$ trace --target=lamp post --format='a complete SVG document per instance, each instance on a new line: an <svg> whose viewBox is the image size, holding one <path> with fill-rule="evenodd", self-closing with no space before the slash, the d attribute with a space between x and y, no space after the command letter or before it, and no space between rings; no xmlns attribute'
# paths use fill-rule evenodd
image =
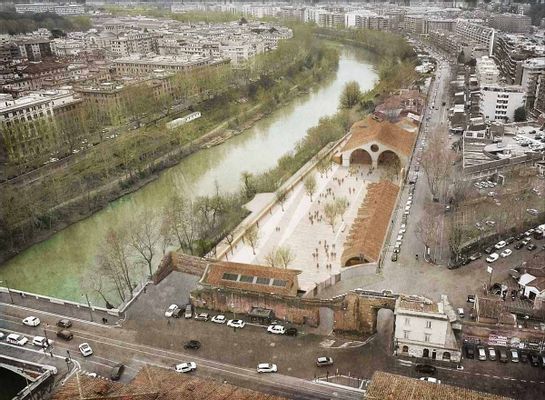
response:
<svg viewBox="0 0 545 400"><path fill-rule="evenodd" d="M87 304L89 309L90 317L90 321L93 322L94 322L93 317L92 310L87 293L84 294L84 295L86 299Z"/></svg>
<svg viewBox="0 0 545 400"><path fill-rule="evenodd" d="M14 303L11 291L10 290L9 285L7 280L2 280L4 281L0 281L0 283L5 283L8 293L8 294L10 298L11 304L15 304Z"/></svg>

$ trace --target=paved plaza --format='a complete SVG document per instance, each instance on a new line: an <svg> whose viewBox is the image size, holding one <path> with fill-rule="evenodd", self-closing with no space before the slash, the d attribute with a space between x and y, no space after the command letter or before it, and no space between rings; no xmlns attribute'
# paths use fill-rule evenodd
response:
<svg viewBox="0 0 545 400"><path fill-rule="evenodd" d="M254 253L248 243L240 243L236 246L232 255L228 254L229 261L267 265L266 256L276 247L282 246L289 247L295 255L295 260L287 267L302 271L299 280L300 289L307 291L312 290L317 283L325 281L341 271L340 260L347 235L367 192L368 183L379 181L381 170L370 171L370 165L356 165L349 168L333 163L327 174L321 174L314 170L309 173L314 174L317 185L316 193L312 197L312 202L306 191L302 182L292 189L284 205L284 211L279 204L273 208L270 215L259 222L259 240ZM324 216L324 205L343 197L350 203L342 217L338 218L333 229Z"/></svg>

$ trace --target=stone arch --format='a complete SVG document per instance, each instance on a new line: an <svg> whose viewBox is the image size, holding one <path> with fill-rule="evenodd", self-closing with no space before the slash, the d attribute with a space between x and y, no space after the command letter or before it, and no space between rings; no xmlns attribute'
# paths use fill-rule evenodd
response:
<svg viewBox="0 0 545 400"><path fill-rule="evenodd" d="M353 151L350 155L350 164L372 164L372 158L370 154L364 149L358 148Z"/></svg>
<svg viewBox="0 0 545 400"><path fill-rule="evenodd" d="M442 357L443 360L449 360L451 359L451 355L450 352L443 352Z"/></svg>
<svg viewBox="0 0 545 400"><path fill-rule="evenodd" d="M408 353L409 349L410 348L406 345L405 344L402 348L402 353Z"/></svg>
<svg viewBox="0 0 545 400"><path fill-rule="evenodd" d="M358 265L371 262L367 259L366 259L364 255L357 255L359 256L354 256L350 258L349 258L345 261L344 266L347 267L355 265Z"/></svg>
<svg viewBox="0 0 545 400"><path fill-rule="evenodd" d="M429 349L425 348L424 350L423 348L423 353L422 357L425 358L429 358Z"/></svg>
<svg viewBox="0 0 545 400"><path fill-rule="evenodd" d="M380 168L381 165L386 166L392 166L396 167L396 171L401 169L401 160L399 156L394 151L388 150L384 150L386 151L381 152L379 156L378 155L377 163Z"/></svg>

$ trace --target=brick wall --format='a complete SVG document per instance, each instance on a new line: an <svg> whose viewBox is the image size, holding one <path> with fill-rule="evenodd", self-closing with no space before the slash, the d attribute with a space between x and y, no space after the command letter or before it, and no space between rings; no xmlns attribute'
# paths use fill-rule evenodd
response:
<svg viewBox="0 0 545 400"><path fill-rule="evenodd" d="M379 297L360 295L353 293L348 293L343 299L340 308L334 310L334 318L335 322L334 327L334 332L345 333L370 335L376 332L377 316L378 311L382 308L394 310L396 297Z"/></svg>

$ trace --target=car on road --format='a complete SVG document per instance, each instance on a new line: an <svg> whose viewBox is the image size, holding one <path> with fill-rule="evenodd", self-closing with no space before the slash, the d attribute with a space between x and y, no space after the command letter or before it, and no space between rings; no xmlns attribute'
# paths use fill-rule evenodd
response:
<svg viewBox="0 0 545 400"><path fill-rule="evenodd" d="M503 258L505 258L511 255L512 254L512 250L508 249L506 249L500 253L500 256Z"/></svg>
<svg viewBox="0 0 545 400"><path fill-rule="evenodd" d="M211 321L215 323L222 324L226 323L227 320L225 316L223 315L216 315L212 317Z"/></svg>
<svg viewBox="0 0 545 400"><path fill-rule="evenodd" d="M67 341L72 340L73 336L72 332L68 330L64 329L59 331L58 331L56 335L60 338Z"/></svg>
<svg viewBox="0 0 545 400"><path fill-rule="evenodd" d="M209 320L210 318L209 314L207 313L198 313L200 314L195 314L195 315L194 319L200 321L205 321L205 322Z"/></svg>
<svg viewBox="0 0 545 400"><path fill-rule="evenodd" d="M39 347L44 348L46 348L50 346L51 342L52 341L50 341L44 337L40 336L35 336L33 339L32 344Z"/></svg>
<svg viewBox="0 0 545 400"><path fill-rule="evenodd" d="M197 340L190 340L184 344L184 349L190 349L197 350L201 347L201 343Z"/></svg>
<svg viewBox="0 0 545 400"><path fill-rule="evenodd" d="M178 305L174 304L171 304L165 312L164 315L168 318L172 317L174 312L179 309Z"/></svg>
<svg viewBox="0 0 545 400"><path fill-rule="evenodd" d="M175 371L179 373L187 373L196 370L197 366L195 362L188 362L184 363L181 363L176 365L175 367Z"/></svg>
<svg viewBox="0 0 545 400"><path fill-rule="evenodd" d="M530 242L531 244L531 239L529 238L527 238L521 241L521 243L525 246L529 244Z"/></svg>
<svg viewBox="0 0 545 400"><path fill-rule="evenodd" d="M193 308L192 304L187 304L185 308L184 318L187 319L189 319L193 317Z"/></svg>
<svg viewBox="0 0 545 400"><path fill-rule="evenodd" d="M34 316L30 316L23 319L22 322L25 325L35 327L41 324L39 323L41 322L39 318Z"/></svg>
<svg viewBox="0 0 545 400"><path fill-rule="evenodd" d="M316 360L316 365L319 367L328 366L333 365L333 358L324 356L320 357L319 356Z"/></svg>
<svg viewBox="0 0 545 400"><path fill-rule="evenodd" d="M477 345L477 350L478 360L482 361L486 361L487 359L486 352L484 346L479 345L478 347Z"/></svg>
<svg viewBox="0 0 545 400"><path fill-rule="evenodd" d="M471 261L469 262L475 261L481 258L483 253L477 252L469 256L468 260Z"/></svg>
<svg viewBox="0 0 545 400"><path fill-rule="evenodd" d="M508 244L504 241L502 241L498 242L494 247L498 250L501 249L507 245Z"/></svg>
<svg viewBox="0 0 545 400"><path fill-rule="evenodd" d="M491 263L492 263L498 260L499 259L499 255L496 253L492 253L486 258L486 262Z"/></svg>
<svg viewBox="0 0 545 400"><path fill-rule="evenodd" d="M93 350L92 349L88 343L83 343L79 345L79 349L82 355L85 357L89 356L93 354Z"/></svg>
<svg viewBox="0 0 545 400"><path fill-rule="evenodd" d="M112 381L116 381L120 379L125 367L124 365L120 363L121 364L116 364L112 369L110 375L110 377Z"/></svg>
<svg viewBox="0 0 545 400"><path fill-rule="evenodd" d="M274 373L278 371L277 365L276 364L268 363L259 363L257 367L257 372L260 373Z"/></svg>
<svg viewBox="0 0 545 400"><path fill-rule="evenodd" d="M508 357L507 350L504 348L500 348L499 351L499 361L503 363L507 363L509 359Z"/></svg>
<svg viewBox="0 0 545 400"><path fill-rule="evenodd" d="M286 333L284 333L288 336L297 336L298 331L297 330L296 328L292 327L286 329Z"/></svg>
<svg viewBox="0 0 545 400"><path fill-rule="evenodd" d="M497 359L496 351L494 347L489 347L488 350L488 356L489 360L494 361Z"/></svg>
<svg viewBox="0 0 545 400"><path fill-rule="evenodd" d="M435 373L437 369L433 366L428 364L416 364L415 369L417 372L421 373L430 374L430 375Z"/></svg>
<svg viewBox="0 0 545 400"><path fill-rule="evenodd" d="M24 336L18 334L12 333L13 334L9 334L6 339L7 343L14 344L19 346L23 346L28 342L28 338L27 338Z"/></svg>
<svg viewBox="0 0 545 400"><path fill-rule="evenodd" d="M523 248L524 247L524 243L520 242L519 242L514 245L514 249L519 250Z"/></svg>
<svg viewBox="0 0 545 400"><path fill-rule="evenodd" d="M184 310L180 308L178 308L172 313L172 317L175 318L181 318L183 313L184 313Z"/></svg>
<svg viewBox="0 0 545 400"><path fill-rule="evenodd" d="M458 308L457 311L460 318L464 318L465 314L464 313L464 309L462 308Z"/></svg>
<svg viewBox="0 0 545 400"><path fill-rule="evenodd" d="M227 326L235 328L244 328L245 324L246 323L242 320L230 320L227 322Z"/></svg>
<svg viewBox="0 0 545 400"><path fill-rule="evenodd" d="M535 209L526 209L526 212L531 215L533 216L537 216L539 214L539 210Z"/></svg>
<svg viewBox="0 0 545 400"><path fill-rule="evenodd" d="M468 295L467 298L467 302L470 303L475 303L475 295Z"/></svg>
<svg viewBox="0 0 545 400"><path fill-rule="evenodd" d="M532 243L530 243L526 248L527 250L532 251L536 249L537 248L536 244Z"/></svg>
<svg viewBox="0 0 545 400"><path fill-rule="evenodd" d="M515 363L518 363L519 361L519 355L517 349L510 349L511 361Z"/></svg>
<svg viewBox="0 0 545 400"><path fill-rule="evenodd" d="M58 321L56 325L59 327L64 328L66 329L71 327L72 326L72 322L68 319L62 319Z"/></svg>
<svg viewBox="0 0 545 400"><path fill-rule="evenodd" d="M284 334L286 333L286 329L284 326L280 325L271 325L267 327L267 332L273 334Z"/></svg>
<svg viewBox="0 0 545 400"><path fill-rule="evenodd" d="M442 381L438 379L433 377L421 377L420 380L422 381L426 381L430 383L436 384L440 384L441 382Z"/></svg>

